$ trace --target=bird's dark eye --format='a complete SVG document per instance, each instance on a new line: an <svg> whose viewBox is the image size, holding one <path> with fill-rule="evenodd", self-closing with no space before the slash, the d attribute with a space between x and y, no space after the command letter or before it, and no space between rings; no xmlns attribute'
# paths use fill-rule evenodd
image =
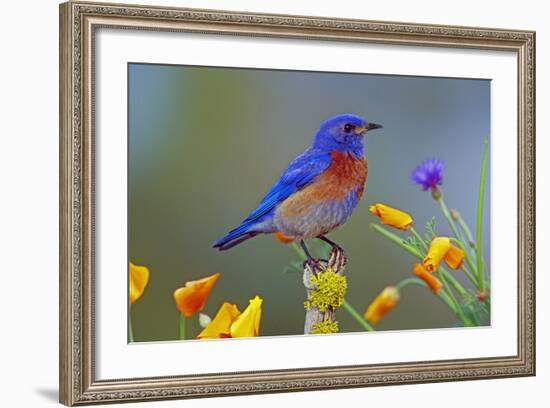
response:
<svg viewBox="0 0 550 408"><path fill-rule="evenodd" d="M344 125L344 130L346 133L350 133L354 128L354 126L353 125L348 123Z"/></svg>

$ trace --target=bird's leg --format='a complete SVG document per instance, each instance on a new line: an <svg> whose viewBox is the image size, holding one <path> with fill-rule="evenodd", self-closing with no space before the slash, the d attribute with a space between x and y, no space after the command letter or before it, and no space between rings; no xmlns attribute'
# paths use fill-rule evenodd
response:
<svg viewBox="0 0 550 408"><path fill-rule="evenodd" d="M334 242L326 237L322 235L320 236L317 237L317 238L327 243L331 246L331 252L333 252L335 250L341 250L340 246L338 245ZM324 261L328 263L329 262L328 258L327 260L321 260Z"/></svg>
<svg viewBox="0 0 550 408"><path fill-rule="evenodd" d="M302 248L308 259L308 261L315 261L315 260L310 253L304 241L305 240L300 240L300 244Z"/></svg>
<svg viewBox="0 0 550 408"><path fill-rule="evenodd" d="M331 240L324 236L319 236L317 238L329 244L333 249L336 248L340 248L340 246Z"/></svg>
<svg viewBox="0 0 550 408"><path fill-rule="evenodd" d="M347 261L344 251L339 245L324 236L320 236L316 237L323 241L331 245L331 249L328 261L327 262L327 267L334 270L343 270Z"/></svg>
<svg viewBox="0 0 550 408"><path fill-rule="evenodd" d="M304 261L304 268L303 281L304 285L308 291L313 289L311 282L311 277L321 271L327 268L320 264L319 260L313 258L308 249L304 241L305 240L300 240L300 244L303 250L307 257L307 260Z"/></svg>

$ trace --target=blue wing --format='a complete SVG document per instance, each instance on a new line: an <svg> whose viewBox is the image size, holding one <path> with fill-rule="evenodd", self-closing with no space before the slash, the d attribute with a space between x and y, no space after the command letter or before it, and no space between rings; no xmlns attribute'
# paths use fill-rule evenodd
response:
<svg viewBox="0 0 550 408"><path fill-rule="evenodd" d="M251 232L254 225L263 220L266 216L271 215L276 206L282 202L295 192L300 190L310 184L315 178L329 167L332 159L329 153L310 148L303 153L290 163L279 179L271 188L259 204L240 225L214 243L213 246L220 249L227 249L261 232Z"/></svg>
<svg viewBox="0 0 550 408"><path fill-rule="evenodd" d="M329 167L331 162L331 157L329 153L310 150L306 150L303 154L299 156L292 162L281 176L278 181L274 184L260 203L243 222L257 221L265 215L273 210L278 204L282 202L291 195L311 183L315 178Z"/></svg>

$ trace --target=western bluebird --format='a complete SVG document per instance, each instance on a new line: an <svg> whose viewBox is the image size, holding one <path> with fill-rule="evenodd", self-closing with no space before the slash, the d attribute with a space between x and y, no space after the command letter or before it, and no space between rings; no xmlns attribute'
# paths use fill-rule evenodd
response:
<svg viewBox="0 0 550 408"><path fill-rule="evenodd" d="M259 234L275 233L287 240L298 240L308 257L312 259L303 239L320 238L334 247L335 243L326 238L325 234L342 225L351 215L362 195L367 177L367 163L363 153L363 136L367 131L382 128L379 124L367 122L359 116L351 114L340 114L329 119L322 123L315 136L312 145L294 159L258 205L242 223L223 237L214 242L213 247L222 250L227 250Z"/></svg>

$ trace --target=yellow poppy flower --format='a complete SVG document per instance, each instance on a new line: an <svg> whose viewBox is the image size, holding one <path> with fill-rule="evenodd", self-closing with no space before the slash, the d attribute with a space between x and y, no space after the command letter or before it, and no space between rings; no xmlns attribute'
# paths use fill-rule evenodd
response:
<svg viewBox="0 0 550 408"><path fill-rule="evenodd" d="M445 255L444 260L449 267L453 269L460 269L463 265L465 255L463 250L451 244L449 249Z"/></svg>
<svg viewBox="0 0 550 408"><path fill-rule="evenodd" d="M129 268L129 295L130 303L132 304L141 297L148 283L149 279L149 271L147 267L143 266L139 266L134 264L130 261Z"/></svg>
<svg viewBox="0 0 550 408"><path fill-rule="evenodd" d="M230 332L232 337L253 337L259 335L259 328L261 316L261 307L263 300L258 296L257 296L249 301L249 305L231 326Z"/></svg>
<svg viewBox="0 0 550 408"><path fill-rule="evenodd" d="M435 237L432 241L429 248L427 255L423 261L423 265L428 272L432 272L436 271L440 263L443 259L447 253L451 245L449 238L445 237Z"/></svg>
<svg viewBox="0 0 550 408"><path fill-rule="evenodd" d="M391 226L398 229L406 231L410 229L413 225L413 221L412 217L408 214L402 211L385 205L378 202L377 204L370 206L369 209L371 213L379 217L382 224Z"/></svg>
<svg viewBox="0 0 550 408"><path fill-rule="evenodd" d="M215 274L198 280L186 282L184 287L179 288L175 290L173 295L177 308L185 317L189 317L203 309L207 299L216 281L217 281L220 275L219 272Z"/></svg>
<svg viewBox="0 0 550 408"><path fill-rule="evenodd" d="M421 264L417 263L413 266L413 271L415 275L424 281L427 285L435 294L439 294L442 287L442 283L436 276L428 272Z"/></svg>
<svg viewBox="0 0 550 408"><path fill-rule="evenodd" d="M364 315L365 319L373 324L377 323L380 319L395 307L400 297L399 292L397 288L392 286L388 286L380 293L368 307Z"/></svg>
<svg viewBox="0 0 550 408"><path fill-rule="evenodd" d="M231 331L230 333L231 326L241 314L236 305L226 302L224 302L213 319L196 338L201 339L226 338L231 337Z"/></svg>

